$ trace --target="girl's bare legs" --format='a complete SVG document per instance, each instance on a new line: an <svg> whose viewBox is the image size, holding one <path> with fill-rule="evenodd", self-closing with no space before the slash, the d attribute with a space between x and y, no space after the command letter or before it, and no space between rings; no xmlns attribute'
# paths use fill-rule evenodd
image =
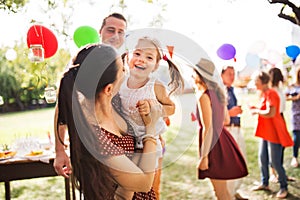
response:
<svg viewBox="0 0 300 200"><path fill-rule="evenodd" d="M231 200L231 199L227 186L227 181L225 180L210 179L210 180L212 184L214 189L215 195L216 196L218 200Z"/></svg>

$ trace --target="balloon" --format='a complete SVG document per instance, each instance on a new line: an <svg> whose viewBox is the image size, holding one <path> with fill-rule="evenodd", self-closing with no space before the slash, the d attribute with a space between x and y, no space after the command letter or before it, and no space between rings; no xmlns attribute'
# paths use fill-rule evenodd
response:
<svg viewBox="0 0 300 200"><path fill-rule="evenodd" d="M274 50L270 50L266 53L268 53L267 58L267 59L269 62L270 63L274 65L280 62L282 62L282 57L280 53L278 51Z"/></svg>
<svg viewBox="0 0 300 200"><path fill-rule="evenodd" d="M221 45L217 51L217 55L222 59L225 60L229 60L235 57L236 51L235 47L233 45L229 44L223 44L222 47Z"/></svg>
<svg viewBox="0 0 300 200"><path fill-rule="evenodd" d="M286 47L286 53L289 57L293 59L293 60L296 59L300 52L300 50L298 46L294 45L289 45L291 46Z"/></svg>
<svg viewBox="0 0 300 200"><path fill-rule="evenodd" d="M29 49L31 45L35 45L40 44L44 49L44 57L47 58L48 58L54 55L56 52L58 48L58 42L56 37L51 30L41 25L34 25L30 27L27 34L27 45Z"/></svg>
<svg viewBox="0 0 300 200"><path fill-rule="evenodd" d="M251 45L248 51L250 53L254 54L258 54L264 51L265 47L266 47L266 43L263 41L257 41Z"/></svg>
<svg viewBox="0 0 300 200"><path fill-rule="evenodd" d="M256 68L258 69L260 66L260 57L258 55L250 53L247 53L245 60L246 60L247 67L251 67Z"/></svg>
<svg viewBox="0 0 300 200"><path fill-rule="evenodd" d="M10 61L12 61L16 59L17 55L16 51L13 49L8 49L5 55L6 59Z"/></svg>
<svg viewBox="0 0 300 200"><path fill-rule="evenodd" d="M89 44L98 43L100 40L98 32L93 28L89 26L79 26L75 31L73 37L73 39L77 47L79 47L79 48L87 44Z"/></svg>

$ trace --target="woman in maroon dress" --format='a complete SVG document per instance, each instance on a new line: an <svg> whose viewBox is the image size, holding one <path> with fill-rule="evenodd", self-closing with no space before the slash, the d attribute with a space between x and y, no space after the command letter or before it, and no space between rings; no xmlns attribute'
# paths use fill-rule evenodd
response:
<svg viewBox="0 0 300 200"><path fill-rule="evenodd" d="M213 186L216 197L220 200L230 200L231 198L227 188L227 184L226 180L240 178L248 175L248 172L245 160L241 153L239 148L232 136L224 127L225 119L229 120L229 119L226 107L226 100L220 77L216 72L214 64L209 60L202 58L198 64L194 68L193 79L194 77L194 85L197 101L197 116L200 128L199 133L199 150L200 158L198 166L198 178L201 179L209 178Z"/></svg>
<svg viewBox="0 0 300 200"><path fill-rule="evenodd" d="M128 124L112 106L112 99L117 93L124 78L124 67L121 59L112 47L104 45L96 45L91 47L82 49L78 54L74 63L74 67L64 74L60 84L58 100L58 107L60 115L58 117L58 123L64 120L67 125L70 138L70 155L72 167L72 182L84 197L84 199L103 199L107 200L114 199L155 199L155 194L151 189L154 177L156 152L155 125L159 115L158 106L153 102L149 102L151 106L151 111L149 116L145 116L143 110L139 111L143 118L147 117L151 117L150 124L146 125L147 131L147 135L143 140L144 145L143 154L138 164L134 163L131 159L134 155L134 138L127 134L129 129ZM124 195L123 190L136 192L133 197L133 192L130 197ZM74 89L70 91L70 85Z"/></svg>

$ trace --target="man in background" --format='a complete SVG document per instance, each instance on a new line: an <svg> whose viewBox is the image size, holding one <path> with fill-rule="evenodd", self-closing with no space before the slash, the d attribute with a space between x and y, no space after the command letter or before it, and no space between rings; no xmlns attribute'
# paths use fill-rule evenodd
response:
<svg viewBox="0 0 300 200"><path fill-rule="evenodd" d="M245 141L241 129L240 116L243 112L242 108L238 104L234 89L232 85L235 79L235 71L233 66L224 66L221 71L221 75L223 82L226 87L227 96L228 104L227 102L227 107L230 118L230 122L226 127L233 137L237 143L246 161L246 154ZM232 197L238 200L246 200L247 198L242 197L240 193L238 191L239 187L241 184L241 179L237 179L233 180L229 180L227 183L229 191Z"/></svg>

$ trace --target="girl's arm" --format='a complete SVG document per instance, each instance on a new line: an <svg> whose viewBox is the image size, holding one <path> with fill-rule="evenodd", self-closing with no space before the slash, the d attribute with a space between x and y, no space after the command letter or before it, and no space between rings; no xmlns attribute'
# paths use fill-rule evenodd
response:
<svg viewBox="0 0 300 200"><path fill-rule="evenodd" d="M157 100L159 101L163 108L162 111L163 116L169 116L174 114L175 112L175 104L171 99L169 96L165 87L160 81L156 81L155 84L154 88Z"/></svg>

